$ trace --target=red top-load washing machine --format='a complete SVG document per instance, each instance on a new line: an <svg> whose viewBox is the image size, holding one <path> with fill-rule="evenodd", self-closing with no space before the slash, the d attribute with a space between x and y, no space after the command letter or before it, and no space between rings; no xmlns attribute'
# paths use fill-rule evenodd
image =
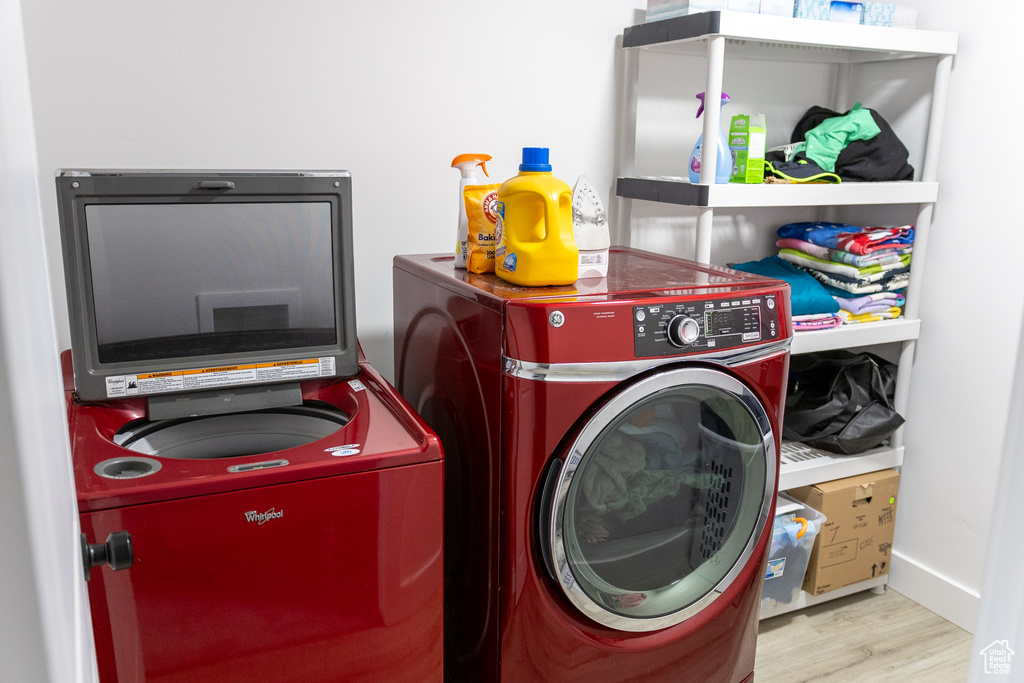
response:
<svg viewBox="0 0 1024 683"><path fill-rule="evenodd" d="M441 451L436 439L376 372L363 362L354 378L304 383L302 405L198 418L150 421L142 399L86 404L75 400L68 352L64 354L68 413L81 526L86 538L111 547L100 551L104 559L116 562L118 533L130 534L131 562L123 571L93 570L88 587L101 682L222 681L249 683L441 680L442 605L441 560Z"/></svg>
<svg viewBox="0 0 1024 683"><path fill-rule="evenodd" d="M394 264L396 375L398 389L439 435L445 448L445 671L455 681L689 681L738 683L752 678L761 587L777 484L779 441L791 336L788 285L782 282L626 248L613 248L607 278L581 280L569 287L526 288L454 268L451 256L397 256Z"/></svg>
<svg viewBox="0 0 1024 683"><path fill-rule="evenodd" d="M57 178L73 349L62 354L73 462L100 679L103 683L147 681L313 682L442 680L442 455L438 439L363 357L356 342L352 290L350 179L345 172L311 173L62 171Z"/></svg>

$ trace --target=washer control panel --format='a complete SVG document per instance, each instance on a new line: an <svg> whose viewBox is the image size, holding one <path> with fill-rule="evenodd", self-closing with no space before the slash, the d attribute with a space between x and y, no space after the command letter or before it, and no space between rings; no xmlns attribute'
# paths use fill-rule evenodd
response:
<svg viewBox="0 0 1024 683"><path fill-rule="evenodd" d="M634 348L637 357L667 356L696 351L717 351L778 339L781 333L776 293L748 297L649 303L633 307Z"/></svg>

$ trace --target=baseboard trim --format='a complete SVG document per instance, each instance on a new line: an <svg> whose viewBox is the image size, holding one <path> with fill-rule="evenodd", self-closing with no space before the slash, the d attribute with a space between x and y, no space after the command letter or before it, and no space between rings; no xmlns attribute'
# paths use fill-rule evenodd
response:
<svg viewBox="0 0 1024 683"><path fill-rule="evenodd" d="M975 632L980 606L980 594L961 585L937 573L931 569L893 550L888 585L894 590L972 634Z"/></svg>

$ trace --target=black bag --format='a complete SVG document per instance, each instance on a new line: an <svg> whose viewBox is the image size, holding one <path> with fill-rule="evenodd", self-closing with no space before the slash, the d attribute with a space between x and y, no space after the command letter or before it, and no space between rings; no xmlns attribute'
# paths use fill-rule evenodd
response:
<svg viewBox="0 0 1024 683"><path fill-rule="evenodd" d="M908 164L909 154L905 146L882 116L875 110L867 109L881 132L871 139L851 141L840 153L835 164L835 172L844 181L882 181L913 180L914 168ZM819 106L814 106L807 111L796 125L791 136L791 143L803 142L807 132L821 124L827 119L845 115Z"/></svg>
<svg viewBox="0 0 1024 683"><path fill-rule="evenodd" d="M849 455L857 454L882 444L905 421L893 408L896 366L872 354L840 350L797 355L791 358L788 392L785 410L783 432L784 438L840 454Z"/></svg>

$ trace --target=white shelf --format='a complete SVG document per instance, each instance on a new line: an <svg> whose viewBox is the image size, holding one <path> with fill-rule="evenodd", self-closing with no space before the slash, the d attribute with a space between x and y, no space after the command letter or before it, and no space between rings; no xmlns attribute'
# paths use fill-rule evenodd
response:
<svg viewBox="0 0 1024 683"><path fill-rule="evenodd" d="M796 598L790 603L761 611L760 618L762 620L826 602L832 600L868 590L879 588L887 584L888 574L830 591L818 596L813 596L803 590L799 591Z"/></svg>
<svg viewBox="0 0 1024 683"><path fill-rule="evenodd" d="M624 31L622 47L643 48L686 54L706 55L706 41L718 35L726 38L730 57L752 59L825 63L860 63L956 54L958 39L957 33L856 25L730 11L714 11L632 26Z"/></svg>
<svg viewBox="0 0 1024 683"><path fill-rule="evenodd" d="M867 451L862 454L850 456L837 455L798 443L784 442L780 460L779 490L783 491L813 484L902 466L905 448L884 446Z"/></svg>
<svg viewBox="0 0 1024 683"><path fill-rule="evenodd" d="M823 184L744 184L734 183L710 185L691 184L687 181L652 177L625 177L617 180L616 195L625 198L700 207L723 208L809 206L913 204L936 202L939 183L907 181Z"/></svg>
<svg viewBox="0 0 1024 683"><path fill-rule="evenodd" d="M728 11L713 11L633 26L623 31L622 87L615 194L620 198L618 219L629 235L633 199L695 208L694 260L711 264L712 234L716 209L791 207L822 207L822 219L830 206L916 206L915 262L924 261L934 202L938 199L939 150L954 55L958 46L957 33L852 25ZM683 66L689 69L703 60L707 99L715 102L722 89L726 59L758 60L742 68L759 70L768 81L785 77L786 69L767 62L833 64L835 86L830 107L840 112L858 99L852 90L860 64L924 59L935 62L926 137L916 177L920 181L822 184L692 184L679 177L641 176L636 167L637 103L642 51L666 52L694 58ZM894 343L901 344L895 394L895 410L905 414L915 341L920 335L919 305L921 284L920 263L915 266L907 294L906 318L794 334L791 350L793 354ZM840 456L799 444L785 444L780 455L779 490L786 490L903 465L904 448L885 446L854 456ZM886 576L813 597L801 591L793 603L762 612L762 619L865 590L885 586ZM714 146L721 124L718 107L710 107L703 114L703 136ZM705 167L705 179L710 179L712 169ZM900 442L899 431L892 440Z"/></svg>
<svg viewBox="0 0 1024 683"><path fill-rule="evenodd" d="M898 318L895 319L859 324L824 330L816 330L796 331L793 336L791 353L798 354L913 340L919 338L920 328L920 320L915 320Z"/></svg>

